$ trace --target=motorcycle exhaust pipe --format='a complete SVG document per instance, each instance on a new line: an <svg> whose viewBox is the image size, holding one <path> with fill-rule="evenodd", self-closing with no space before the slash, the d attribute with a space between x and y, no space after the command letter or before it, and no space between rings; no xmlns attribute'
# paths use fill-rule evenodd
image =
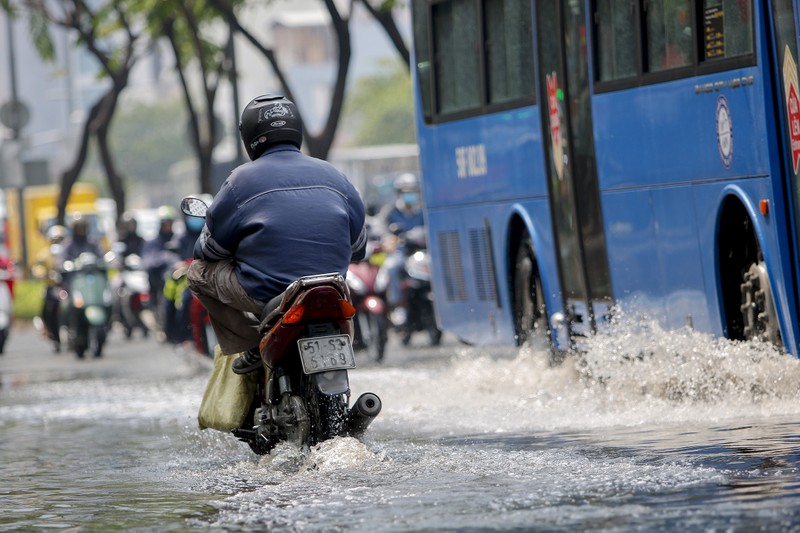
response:
<svg viewBox="0 0 800 533"><path fill-rule="evenodd" d="M347 423L348 435L355 437L361 435L380 412L382 405L380 398L376 394L367 392L361 395L355 402L350 410Z"/></svg>

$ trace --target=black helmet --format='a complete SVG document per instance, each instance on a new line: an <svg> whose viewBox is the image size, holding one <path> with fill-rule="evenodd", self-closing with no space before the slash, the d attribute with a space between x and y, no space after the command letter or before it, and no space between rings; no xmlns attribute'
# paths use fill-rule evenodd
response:
<svg viewBox="0 0 800 533"><path fill-rule="evenodd" d="M302 126L296 105L281 95L263 95L255 98L243 110L239 127L242 141L250 159L255 160L264 152L269 145L282 142L288 142L300 147L303 141Z"/></svg>

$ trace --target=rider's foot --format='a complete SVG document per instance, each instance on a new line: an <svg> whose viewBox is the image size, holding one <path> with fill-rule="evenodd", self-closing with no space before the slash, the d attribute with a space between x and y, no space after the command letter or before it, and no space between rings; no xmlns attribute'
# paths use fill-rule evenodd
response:
<svg viewBox="0 0 800 533"><path fill-rule="evenodd" d="M234 360L232 367L233 372L237 374L244 374L249 373L258 369L262 366L262 362L258 348L254 348L245 352L239 357Z"/></svg>

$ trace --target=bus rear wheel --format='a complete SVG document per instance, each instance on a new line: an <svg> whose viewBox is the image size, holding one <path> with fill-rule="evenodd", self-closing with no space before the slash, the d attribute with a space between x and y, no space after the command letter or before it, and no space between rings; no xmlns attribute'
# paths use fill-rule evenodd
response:
<svg viewBox="0 0 800 533"><path fill-rule="evenodd" d="M524 235L519 244L516 255L514 275L514 317L515 321L517 345L521 345L530 340L537 339L549 345L547 316L541 284L532 244L529 236Z"/></svg>
<svg viewBox="0 0 800 533"><path fill-rule="evenodd" d="M744 339L749 340L754 339L768 342L780 346L782 342L773 296L765 264L763 260L752 262L742 275L742 281L740 285L741 299L740 309L742 315Z"/></svg>

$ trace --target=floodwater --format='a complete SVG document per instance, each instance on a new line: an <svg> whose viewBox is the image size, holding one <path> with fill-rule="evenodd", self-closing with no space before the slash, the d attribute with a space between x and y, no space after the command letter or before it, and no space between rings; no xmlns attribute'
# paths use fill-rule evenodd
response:
<svg viewBox="0 0 800 533"><path fill-rule="evenodd" d="M385 407L362 441L346 438L326 442L306 454L284 445L262 459L231 437L212 430L198 431L195 417L205 384L205 374L161 380L107 378L29 384L0 392L0 530L95 530L174 531L200 530L339 531L515 530L536 531L775 531L800 530L800 401L800 362L760 345L730 343L687 331L666 334L650 324L639 324L590 341L584 356L550 368L541 349L484 349L451 342L438 349L390 349L385 365L366 364L351 373L352 397L369 390L381 396Z"/></svg>

